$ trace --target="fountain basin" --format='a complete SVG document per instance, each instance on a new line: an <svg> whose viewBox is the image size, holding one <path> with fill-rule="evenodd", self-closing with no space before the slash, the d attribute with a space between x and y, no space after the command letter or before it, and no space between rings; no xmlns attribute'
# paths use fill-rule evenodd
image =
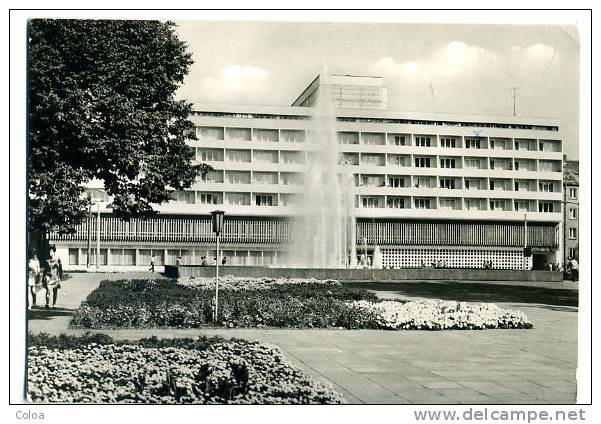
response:
<svg viewBox="0 0 601 424"><path fill-rule="evenodd" d="M469 281L525 281L548 282L562 282L562 276L561 272L522 270L468 269L443 269L421 268L387 269L358 269L336 268L284 268L253 266L237 266L228 265L219 267L219 274L240 277L259 278L263 277L274 278L280 277L291 278L297 278L334 279L340 281L408 281L412 280ZM210 278L215 276L215 266L209 266L189 265L179 266L165 265L165 275L172 278L193 276Z"/></svg>

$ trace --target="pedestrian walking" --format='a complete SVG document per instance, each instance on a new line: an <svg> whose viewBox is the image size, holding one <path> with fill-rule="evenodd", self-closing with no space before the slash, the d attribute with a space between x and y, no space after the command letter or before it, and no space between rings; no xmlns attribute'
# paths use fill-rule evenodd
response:
<svg viewBox="0 0 601 424"><path fill-rule="evenodd" d="M29 310L36 305L36 294L38 290L39 286L40 268L40 263L34 250L28 262L28 289L27 306Z"/></svg>
<svg viewBox="0 0 601 424"><path fill-rule="evenodd" d="M208 266L207 259L206 261L206 256L202 256L201 259L201 266L204 267Z"/></svg>
<svg viewBox="0 0 601 424"><path fill-rule="evenodd" d="M52 296L52 309L56 308L56 304L58 296L58 291L61 287L59 273L59 266L58 261L56 258L56 248L51 246L50 252L50 256L46 262L43 279L43 286L46 291L46 302L45 306L47 310L50 306L50 299Z"/></svg>
<svg viewBox="0 0 601 424"><path fill-rule="evenodd" d="M177 255L176 262L176 266L178 266L182 265L182 257L180 254L178 257Z"/></svg>
<svg viewBox="0 0 601 424"><path fill-rule="evenodd" d="M226 265L227 261L227 258L224 256L222 259L222 265Z"/></svg>
<svg viewBox="0 0 601 424"><path fill-rule="evenodd" d="M150 267L149 271L153 273L155 272L155 256L154 253L151 257Z"/></svg>

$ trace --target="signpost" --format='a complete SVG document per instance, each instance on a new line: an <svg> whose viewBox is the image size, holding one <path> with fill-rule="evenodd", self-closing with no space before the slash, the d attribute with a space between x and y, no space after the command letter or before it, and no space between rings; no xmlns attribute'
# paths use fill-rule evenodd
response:
<svg viewBox="0 0 601 424"><path fill-rule="evenodd" d="M212 220L212 228L214 233L216 233L216 265L215 288L215 294L213 320L216 324L218 316L218 297L219 275L219 245L220 233L223 231L224 213L225 212L218 210L211 212Z"/></svg>

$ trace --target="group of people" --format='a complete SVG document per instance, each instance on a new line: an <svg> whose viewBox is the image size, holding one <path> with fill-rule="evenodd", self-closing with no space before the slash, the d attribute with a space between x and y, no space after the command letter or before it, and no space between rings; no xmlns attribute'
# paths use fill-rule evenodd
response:
<svg viewBox="0 0 601 424"><path fill-rule="evenodd" d="M202 256L201 259L201 266L205 267L210 265L207 260L207 258L206 256ZM223 256L221 262L222 265L226 265L227 263L227 257L225 256ZM217 257L214 257L213 260L213 264L217 264Z"/></svg>
<svg viewBox="0 0 601 424"><path fill-rule="evenodd" d="M36 306L37 294L40 290L45 290L45 308L49 308L52 303L52 309L56 308L56 304L58 296L58 292L61 287L61 281L63 278L63 271L60 259L56 259L56 247L51 247L49 253L49 258L41 264L35 251L32 252L28 261L28 273L27 277L28 283L28 291L27 306L29 310Z"/></svg>
<svg viewBox="0 0 601 424"><path fill-rule="evenodd" d="M427 267L436 268L447 268L447 264L445 260L436 260L431 262L429 266L422 260L420 263L420 267L423 268L429 268Z"/></svg>
<svg viewBox="0 0 601 424"><path fill-rule="evenodd" d="M150 265L149 271L154 273L155 271L155 255L152 255ZM181 255L177 255L175 263L177 267L178 266L183 265L183 258ZM210 265L207 260L207 256L202 256L201 259L201 266L208 266ZM223 255L221 262L222 266L227 264L227 257ZM213 264L217 264L217 259L215 256L213 259Z"/></svg>

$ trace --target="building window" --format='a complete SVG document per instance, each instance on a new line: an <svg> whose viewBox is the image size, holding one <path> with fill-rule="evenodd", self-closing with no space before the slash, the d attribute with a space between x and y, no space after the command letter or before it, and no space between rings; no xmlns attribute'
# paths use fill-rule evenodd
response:
<svg viewBox="0 0 601 424"><path fill-rule="evenodd" d="M542 192L554 192L554 183L550 181L540 181L539 184L539 190Z"/></svg>
<svg viewBox="0 0 601 424"><path fill-rule="evenodd" d="M375 166L384 166L385 164L385 157L384 155L372 154L362 154L361 158L364 165Z"/></svg>
<svg viewBox="0 0 601 424"><path fill-rule="evenodd" d="M405 166L405 157L397 155L393 156L389 156L389 163L390 165L399 166Z"/></svg>
<svg viewBox="0 0 601 424"><path fill-rule="evenodd" d="M456 207L456 199L440 199L440 208L447 209L455 209Z"/></svg>
<svg viewBox="0 0 601 424"><path fill-rule="evenodd" d="M528 212L529 210L529 202L525 201L516 201L515 204L515 210L521 212Z"/></svg>
<svg viewBox="0 0 601 424"><path fill-rule="evenodd" d="M465 148L472 149L481 149L481 141L480 139L470 138L466 138L465 141Z"/></svg>
<svg viewBox="0 0 601 424"><path fill-rule="evenodd" d="M250 206L250 195L247 193L228 193L227 195L229 204L232 205Z"/></svg>
<svg viewBox="0 0 601 424"><path fill-rule="evenodd" d="M481 169L481 160L479 159L470 159L466 158L465 161L465 167L471 169Z"/></svg>
<svg viewBox="0 0 601 424"><path fill-rule="evenodd" d="M577 237L577 229L575 228L569 228L569 239L576 239Z"/></svg>
<svg viewBox="0 0 601 424"><path fill-rule="evenodd" d="M416 136L415 139L415 145L421 147L430 147L431 145L431 139L430 137Z"/></svg>
<svg viewBox="0 0 601 424"><path fill-rule="evenodd" d="M466 179L465 182L465 188L468 190L480 190L481 185L480 184L480 180L472 179Z"/></svg>
<svg viewBox="0 0 601 424"><path fill-rule="evenodd" d="M529 182L525 181L516 181L515 184L515 191L529 191Z"/></svg>
<svg viewBox="0 0 601 424"><path fill-rule="evenodd" d="M363 208L376 208L380 207L379 204L379 199L380 198L376 197L363 196L362 199L362 204Z"/></svg>
<svg viewBox="0 0 601 424"><path fill-rule="evenodd" d="M431 178L427 177L418 177L417 180L415 187L420 188L431 188L433 184Z"/></svg>
<svg viewBox="0 0 601 424"><path fill-rule="evenodd" d="M527 140L519 140L515 141L515 150L519 150L526 151L530 150L530 142Z"/></svg>
<svg viewBox="0 0 601 424"><path fill-rule="evenodd" d="M574 199L578 198L577 197L577 193L578 189L574 187L570 187L568 190L568 197Z"/></svg>
<svg viewBox="0 0 601 424"><path fill-rule="evenodd" d="M69 265L78 265L79 263L79 249L77 248L69 248L68 253L69 251Z"/></svg>
<svg viewBox="0 0 601 424"><path fill-rule="evenodd" d="M197 149L197 159L204 162L207 161L223 161L223 150L217 149Z"/></svg>
<svg viewBox="0 0 601 424"><path fill-rule="evenodd" d="M177 191L173 193L174 197L174 201L179 203L194 204L195 202L194 192L192 191Z"/></svg>
<svg viewBox="0 0 601 424"><path fill-rule="evenodd" d="M364 133L362 134L363 142L366 145L384 145L385 143L384 134L374 134Z"/></svg>
<svg viewBox="0 0 601 424"><path fill-rule="evenodd" d="M456 138L446 137L440 137L441 147L446 148L455 148L457 143L456 142Z"/></svg>
<svg viewBox="0 0 601 424"><path fill-rule="evenodd" d="M253 183L258 184L277 184L278 182L278 177L277 173L263 172L254 172L253 177Z"/></svg>
<svg viewBox="0 0 601 424"><path fill-rule="evenodd" d="M578 210L575 208L570 208L569 211L569 215L570 219L577 219Z"/></svg>
<svg viewBox="0 0 601 424"><path fill-rule="evenodd" d="M506 209L506 201L504 200L491 200L490 203L490 209L492 210L496 210L505 211Z"/></svg>
<svg viewBox="0 0 601 424"><path fill-rule="evenodd" d="M198 199L200 204L207 205L212 205L221 204L221 199L218 193L203 193L199 192L198 195Z"/></svg>
<svg viewBox="0 0 601 424"><path fill-rule="evenodd" d="M338 140L340 144L359 144L359 137L358 133L351 133L339 132L338 135Z"/></svg>
<svg viewBox="0 0 601 424"><path fill-rule="evenodd" d="M576 257L576 248L569 248L569 257L567 258L571 259L575 259Z"/></svg>
<svg viewBox="0 0 601 424"><path fill-rule="evenodd" d="M491 148L493 149L500 150L504 150L505 148L505 140L500 140L496 139L498 140L491 140Z"/></svg>
<svg viewBox="0 0 601 424"><path fill-rule="evenodd" d="M440 178L440 188L453 189L455 189L455 180L452 178Z"/></svg>
<svg viewBox="0 0 601 424"><path fill-rule="evenodd" d="M269 163L278 163L278 152L276 151L267 151L255 150L254 153L254 159L256 162Z"/></svg>
<svg viewBox="0 0 601 424"><path fill-rule="evenodd" d="M431 199L427 198L415 198L415 208L418 209L430 209L431 207Z"/></svg>
<svg viewBox="0 0 601 424"><path fill-rule="evenodd" d="M228 153L228 160L232 162L250 162L251 160L250 150L228 150L227 155Z"/></svg>
<svg viewBox="0 0 601 424"><path fill-rule="evenodd" d="M384 177L380 175L363 175L363 181L362 186L380 187L384 186Z"/></svg>
<svg viewBox="0 0 601 424"><path fill-rule="evenodd" d="M480 210L481 208L481 203L480 199L466 199L466 209L469 210Z"/></svg>
<svg viewBox="0 0 601 424"><path fill-rule="evenodd" d="M388 208L393 208L400 209L405 208L405 203L404 198L400 197L397 197L389 196L387 200L387 204Z"/></svg>
<svg viewBox="0 0 601 424"><path fill-rule="evenodd" d="M273 206L274 204L273 196L269 195L257 195L256 198L256 206Z"/></svg>
<svg viewBox="0 0 601 424"><path fill-rule="evenodd" d="M212 170L214 171L209 171L206 173L200 175L200 181L207 183L223 183L224 179L223 178L223 171L218 171Z"/></svg>
<svg viewBox="0 0 601 424"><path fill-rule="evenodd" d="M304 155L302 152L296 151L282 151L281 154L281 159L283 163L288 164L300 164L304 163Z"/></svg>
<svg viewBox="0 0 601 424"><path fill-rule="evenodd" d="M405 179L402 177L389 177L388 183L389 181L389 187L393 187L397 188L404 187L405 185Z"/></svg>
<svg viewBox="0 0 601 424"><path fill-rule="evenodd" d="M398 135L394 135L396 136L393 136L393 145L400 146L405 146L406 142L405 140L405 136Z"/></svg>
<svg viewBox="0 0 601 424"><path fill-rule="evenodd" d="M441 158L440 160L441 164L441 168L456 168L456 160L453 158Z"/></svg>
<svg viewBox="0 0 601 424"><path fill-rule="evenodd" d="M431 158L417 157L415 159L415 167L427 167L427 168L431 167Z"/></svg>
<svg viewBox="0 0 601 424"><path fill-rule="evenodd" d="M539 212L550 213L554 212L553 203L549 202L539 202Z"/></svg>

